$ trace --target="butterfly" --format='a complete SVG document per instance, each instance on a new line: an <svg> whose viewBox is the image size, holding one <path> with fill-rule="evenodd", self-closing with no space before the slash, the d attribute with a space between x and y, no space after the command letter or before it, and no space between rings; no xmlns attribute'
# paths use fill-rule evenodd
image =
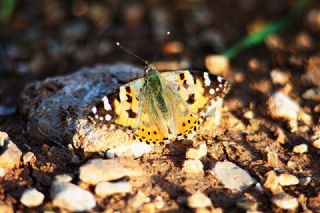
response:
<svg viewBox="0 0 320 213"><path fill-rule="evenodd" d="M184 70L176 71L159 72L153 64L147 64L145 68L145 74L144 78L140 78L132 81L122 86L112 93L95 102L91 107L89 117L92 122L98 125L105 125L122 128L126 131L133 140L143 142L149 144L157 144L162 145L177 140L192 139L195 135L200 125L205 120L216 101L224 97L230 89L230 84L222 77L216 76L207 72L200 72Z"/></svg>

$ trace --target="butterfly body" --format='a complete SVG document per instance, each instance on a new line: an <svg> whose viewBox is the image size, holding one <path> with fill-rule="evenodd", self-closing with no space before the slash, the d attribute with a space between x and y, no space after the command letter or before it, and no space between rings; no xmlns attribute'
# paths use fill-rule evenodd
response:
<svg viewBox="0 0 320 213"><path fill-rule="evenodd" d="M104 97L96 102L92 108L89 117L94 123L101 125L115 125L126 130L132 139L151 144L164 144L171 141L183 139L192 139L196 133L199 126L206 118L208 113L216 101L227 93L230 87L229 83L222 78L208 73L186 71L173 71L161 73L151 64L148 64L145 69L145 77L133 81L120 87L117 91Z"/></svg>

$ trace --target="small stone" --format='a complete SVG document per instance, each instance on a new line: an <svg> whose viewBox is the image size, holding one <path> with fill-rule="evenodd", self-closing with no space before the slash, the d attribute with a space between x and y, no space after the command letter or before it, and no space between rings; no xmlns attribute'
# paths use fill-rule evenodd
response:
<svg viewBox="0 0 320 213"><path fill-rule="evenodd" d="M143 192L139 191L138 192L138 193L131 198L128 202L128 205L132 207L134 209L139 209L145 202L146 204L147 199L146 195Z"/></svg>
<svg viewBox="0 0 320 213"><path fill-rule="evenodd" d="M277 69L273 69L270 74L271 76L272 82L276 84L284 85L289 82L290 78L290 75L288 73L284 72L281 70Z"/></svg>
<svg viewBox="0 0 320 213"><path fill-rule="evenodd" d="M303 93L302 97L307 100L316 101L320 101L320 88L312 88L307 90Z"/></svg>
<svg viewBox="0 0 320 213"><path fill-rule="evenodd" d="M266 174L266 178L263 185L265 189L266 188L268 189L273 193L277 193L282 191L282 189L279 182L278 177L274 171L272 171L274 170L270 171Z"/></svg>
<svg viewBox="0 0 320 213"><path fill-rule="evenodd" d="M71 182L73 178L70 174L60 174L55 176L55 181L60 182Z"/></svg>
<svg viewBox="0 0 320 213"><path fill-rule="evenodd" d="M267 160L269 165L275 168L278 168L279 164L279 162L278 153L276 151L270 150L269 152L268 150L267 156Z"/></svg>
<svg viewBox="0 0 320 213"><path fill-rule="evenodd" d="M253 119L254 117L254 112L250 110L244 113L244 117L247 119Z"/></svg>
<svg viewBox="0 0 320 213"><path fill-rule="evenodd" d="M229 70L230 62L228 58L222 55L207 55L205 59L205 64L206 68L210 71L210 73L220 76L226 76L227 71Z"/></svg>
<svg viewBox="0 0 320 213"><path fill-rule="evenodd" d="M307 152L308 150L308 146L305 144L302 144L298 145L293 148L293 152L295 153L302 154Z"/></svg>
<svg viewBox="0 0 320 213"><path fill-rule="evenodd" d="M20 199L20 202L24 205L28 207L34 207L38 206L42 204L44 199L44 194L38 191L38 190L34 188L32 189L28 189L24 191Z"/></svg>
<svg viewBox="0 0 320 213"><path fill-rule="evenodd" d="M116 160L112 159L106 160L98 159L94 159L89 161L84 165L80 167L80 174L79 176L82 181L89 184L96 184L101 181L109 181L118 179L123 177L126 176L132 177L137 176L141 176L143 173L140 171L127 168L124 167L119 164Z"/></svg>
<svg viewBox="0 0 320 213"><path fill-rule="evenodd" d="M183 171L185 171L185 172L190 174L190 173L192 174L201 173L205 172L203 170L203 165L201 161L196 159L188 159L190 160L185 160L183 164Z"/></svg>
<svg viewBox="0 0 320 213"><path fill-rule="evenodd" d="M95 192L98 196L103 197L105 197L112 194L119 193L127 193L132 191L132 187L130 183L128 182L123 182L125 181L112 183L110 182L104 181L98 183L95 188Z"/></svg>
<svg viewBox="0 0 320 213"><path fill-rule="evenodd" d="M299 179L299 184L305 186L306 186L311 182L312 178L310 177L304 177Z"/></svg>
<svg viewBox="0 0 320 213"><path fill-rule="evenodd" d="M256 180L250 176L250 174L245 170L244 170L233 163L228 161L223 161L225 162L217 162L212 171L213 171L214 176L226 187L233 190L242 191L249 187L251 185L256 183Z"/></svg>
<svg viewBox="0 0 320 213"><path fill-rule="evenodd" d="M19 149L11 140L7 134L8 133L2 132L0 130L0 149L2 150L0 156L0 167L4 168L5 169L11 169L19 165L21 156L22 156L22 152Z"/></svg>
<svg viewBox="0 0 320 213"><path fill-rule="evenodd" d="M283 186L297 185L299 183L299 179L295 176L291 174L281 174L280 176L279 174L278 180L280 185Z"/></svg>
<svg viewBox="0 0 320 213"><path fill-rule="evenodd" d="M54 205L67 210L80 212L81 211L89 211L96 206L96 202L94 197L90 192L83 189L71 183L63 182L59 182L55 181L52 186L51 191L51 196L53 204Z"/></svg>
<svg viewBox="0 0 320 213"><path fill-rule="evenodd" d="M34 159L35 155L31 152L27 152L27 153L23 155L23 163L26 164L32 160L33 157Z"/></svg>
<svg viewBox="0 0 320 213"><path fill-rule="evenodd" d="M292 132L296 131L298 127L297 121L298 117L298 113L300 110L300 106L289 97L283 93L281 92L276 92L269 98L268 103L268 111L272 118L276 119L284 119L288 121L288 124Z"/></svg>
<svg viewBox="0 0 320 213"><path fill-rule="evenodd" d="M275 194L272 198L272 202L277 206L282 209L291 210L293 210L297 208L298 206L298 200L295 198L283 192L281 193Z"/></svg>
<svg viewBox="0 0 320 213"><path fill-rule="evenodd" d="M6 170L4 168L0 167L0 177L1 177L5 176L6 172Z"/></svg>
<svg viewBox="0 0 320 213"><path fill-rule="evenodd" d="M201 159L201 158L206 156L207 154L207 147L205 143L201 144L200 145L198 148L190 148L187 150L185 156L186 154L186 159Z"/></svg>
<svg viewBox="0 0 320 213"><path fill-rule="evenodd" d="M161 209L164 208L165 204L165 202L164 202L162 197L161 196L157 196L153 202L155 205L157 209Z"/></svg>
<svg viewBox="0 0 320 213"><path fill-rule="evenodd" d="M236 205L240 208L248 211L256 211L258 207L258 203L255 201L247 199L242 199L238 200Z"/></svg>
<svg viewBox="0 0 320 213"><path fill-rule="evenodd" d="M144 143L138 142L137 143L133 143L120 145L115 148L112 148L108 150L106 154L109 159L112 159L116 157L132 157L132 156L136 158L140 157L143 155L152 151L152 146Z"/></svg>
<svg viewBox="0 0 320 213"><path fill-rule="evenodd" d="M204 194L200 191L197 191L197 192L190 196L187 201L189 207L192 208L201 208L205 207L212 206L212 203L210 199Z"/></svg>

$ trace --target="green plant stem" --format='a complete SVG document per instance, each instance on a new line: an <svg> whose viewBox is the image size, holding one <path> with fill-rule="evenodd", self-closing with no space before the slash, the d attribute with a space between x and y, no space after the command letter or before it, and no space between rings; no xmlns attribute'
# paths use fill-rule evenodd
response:
<svg viewBox="0 0 320 213"><path fill-rule="evenodd" d="M300 14L301 14L310 1L311 0L297 0L297 1L290 11L283 17L264 26L259 30L250 34L238 43L234 45L234 46L222 53L222 55L230 59L234 57L244 50L257 45L265 41L266 38L272 34L276 33L288 26L292 21L292 20Z"/></svg>

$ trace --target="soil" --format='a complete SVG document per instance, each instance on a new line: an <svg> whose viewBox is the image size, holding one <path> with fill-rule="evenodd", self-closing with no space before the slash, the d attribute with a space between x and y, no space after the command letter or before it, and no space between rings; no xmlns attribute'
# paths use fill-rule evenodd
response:
<svg viewBox="0 0 320 213"><path fill-rule="evenodd" d="M174 61L186 60L194 70L205 70L204 58L208 55L220 53L245 36L254 28L269 21L277 19L287 13L295 1L283 0L256 1L252 0L219 0L215 1L193 0L162 1L158 0L128 1L83 1L28 0L18 3L11 18L2 28L0 35L1 44L0 59L0 105L19 108L19 95L26 84L49 77L73 72L84 66L91 66L99 63L130 62L141 65L135 58L125 53L114 45L117 40L138 55L151 61ZM218 160L229 160L246 170L262 184L267 172L273 169L267 158L268 150L276 150L279 158L279 170L293 174L299 177L312 177L308 186L292 186L284 188L285 192L299 199L306 206L300 205L298 212L307 211L320 212L320 189L319 150L311 146L311 138L319 121L319 102L303 99L302 94L311 86L304 83L302 76L307 72L310 59L319 53L320 41L320 1L313 0L299 18L295 19L289 27L280 32L277 36L258 46L245 51L231 60L231 69L224 77L232 83L232 88L225 99L221 124L212 135L199 135L195 144L205 140L208 147L208 157L202 160L207 171ZM48 140L40 140L29 135L26 129L28 120L18 112L14 114L0 117L0 131L6 131L22 152L32 151L37 156L35 160L9 171L0 180L0 203L12 206L16 212L35 212L47 210L60 211L51 204L49 192L55 174L70 173L77 175L80 164L73 164L71 160L72 154ZM258 210L265 212L282 212L283 210L271 204L271 192L258 193L253 187L239 194L225 188L210 174L187 177L181 168L185 158L183 154L173 155L167 149L160 153L149 154L137 159L121 159L126 165L143 169L147 177L133 179L134 191L142 191L147 195L161 195L165 201L164 212L192 212L185 203L176 202L179 198L190 195L200 189L211 199L214 206L220 208L225 212L236 212L240 211L236 204L238 199L245 197L258 201ZM285 91L313 120L308 123L299 122L298 132L291 132L286 121L275 120L267 113L266 106L267 100L273 92L280 90ZM126 205L129 195L115 195L105 199L97 198L97 207L93 210L98 211L109 209L131 212ZM44 204L31 210L23 206L19 201L22 191L33 186L45 194ZM276 68L289 74L289 79L285 84L280 85L271 80L270 71ZM292 152L294 146L303 143L308 144L308 153L300 154ZM183 48L177 52L163 47L170 41L177 41ZM255 117L249 120L244 114L251 110ZM289 161L294 163L294 167L287 166ZM172 33L169 37L165 35L168 30ZM281 140L281 133L287 139ZM313 69L320 71L319 65Z"/></svg>

